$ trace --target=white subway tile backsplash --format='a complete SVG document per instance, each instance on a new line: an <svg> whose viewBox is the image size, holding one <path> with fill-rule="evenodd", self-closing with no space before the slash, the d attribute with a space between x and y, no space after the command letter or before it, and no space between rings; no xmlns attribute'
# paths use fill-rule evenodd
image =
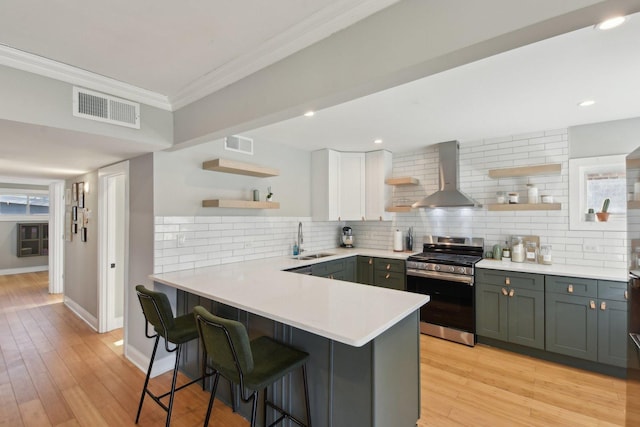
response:
<svg viewBox="0 0 640 427"><path fill-rule="evenodd" d="M552 245L554 263L619 268L626 268L625 232L581 231L569 230L568 134L566 128L519 135L467 142L460 145L460 189L482 204L494 203L496 191L517 191L526 202L526 183L536 184L540 193L552 195L561 205L560 211L529 211L489 212L484 208L472 209L464 208L420 209L405 213L395 213L392 221L349 222L345 223L353 228L357 246L378 249L392 250L393 232L397 227L404 232L411 226L414 230L414 251L420 251L425 235L465 235L484 238L486 249L510 239L511 235L539 234L542 244ZM159 273L291 254L297 235L298 221L303 223L304 249L311 252L331 249L339 245L342 222L313 222L310 217L212 216L192 217L155 217L154 272ZM438 153L434 145L413 152L394 153L392 176L415 176L421 181L419 185L393 187L393 200L415 201L438 190ZM488 176L489 169L536 165L544 163L561 163L561 175L493 179ZM178 234L184 235L185 241L178 245ZM585 251L586 244L591 251Z"/></svg>

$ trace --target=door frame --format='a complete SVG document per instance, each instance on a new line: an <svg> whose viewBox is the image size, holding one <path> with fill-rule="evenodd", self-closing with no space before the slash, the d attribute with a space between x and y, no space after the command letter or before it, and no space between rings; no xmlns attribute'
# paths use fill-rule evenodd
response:
<svg viewBox="0 0 640 427"><path fill-rule="evenodd" d="M124 175L124 264L123 317L123 322L126 326L126 316L128 305L128 291L129 265L128 261L129 257L129 162L125 161L120 163L99 169L98 174L99 200L98 207L98 332L103 333L113 329L109 321L109 301L110 295L108 287L108 272L109 268L108 251L108 217L109 213L108 198L108 185L109 179L119 175ZM126 346L126 328L124 328L125 337L123 341Z"/></svg>

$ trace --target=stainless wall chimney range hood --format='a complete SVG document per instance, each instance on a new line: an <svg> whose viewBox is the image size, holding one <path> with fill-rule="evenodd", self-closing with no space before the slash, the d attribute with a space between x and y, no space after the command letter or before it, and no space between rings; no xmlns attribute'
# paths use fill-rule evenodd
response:
<svg viewBox="0 0 640 427"><path fill-rule="evenodd" d="M482 205L478 203L463 193L458 189L459 173L458 169L459 155L459 148L458 141L449 141L437 144L439 155L439 190L417 202L412 205L413 208L461 207L481 207Z"/></svg>

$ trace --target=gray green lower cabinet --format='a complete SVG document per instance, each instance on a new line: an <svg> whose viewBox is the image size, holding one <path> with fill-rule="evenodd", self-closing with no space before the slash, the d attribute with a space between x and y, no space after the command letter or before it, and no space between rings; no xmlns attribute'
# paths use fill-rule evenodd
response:
<svg viewBox="0 0 640 427"><path fill-rule="evenodd" d="M584 359L615 366L626 367L627 313L627 282L621 282L565 277L547 276L547 350Z"/></svg>
<svg viewBox="0 0 640 427"><path fill-rule="evenodd" d="M194 306L200 304L216 314L241 321L247 328L251 338L265 334L309 352L311 356L307 365L312 419L312 425L329 427L358 426L385 427L391 426L414 427L420 416L419 316L417 310L370 342L361 347L350 346L212 301L181 291L177 293L177 314L184 314L192 311ZM301 419L305 419L302 377L299 372L295 372L269 388L269 398ZM181 370L193 379L199 375L202 361L198 342L193 341L181 359ZM221 378L216 395L228 405L231 401L230 384ZM244 417L249 417L250 406L240 402L236 391L236 408ZM262 427L262 399L258 399L258 425ZM268 423L275 421L270 411ZM203 406L200 410L204 414L207 408Z"/></svg>
<svg viewBox="0 0 640 427"><path fill-rule="evenodd" d="M356 267L356 261L355 257L351 257L330 261L323 262L312 265L311 271L314 276L324 277L337 280L355 282L357 278Z"/></svg>
<svg viewBox="0 0 640 427"><path fill-rule="evenodd" d="M361 256L357 256L357 282L363 284L374 285L374 257Z"/></svg>
<svg viewBox="0 0 640 427"><path fill-rule="evenodd" d="M478 336L543 350L548 352L622 368L626 367L627 323L627 283L581 278L521 273L507 271L478 269L476 273L476 327Z"/></svg>
<svg viewBox="0 0 640 427"><path fill-rule="evenodd" d="M535 274L498 271L478 270L476 284L476 330L479 335L512 343L544 350L544 277Z"/></svg>

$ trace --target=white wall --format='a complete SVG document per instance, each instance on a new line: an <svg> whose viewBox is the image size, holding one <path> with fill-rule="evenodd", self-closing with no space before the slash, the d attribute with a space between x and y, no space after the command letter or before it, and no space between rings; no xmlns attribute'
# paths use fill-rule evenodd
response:
<svg viewBox="0 0 640 427"><path fill-rule="evenodd" d="M490 212L485 208L447 208L414 210L409 213L397 213L392 223L364 222L351 222L356 240L360 246L383 249L392 249L392 233L397 227L406 233L408 227L413 227L416 235L414 250L420 251L424 235L461 235L485 238L485 247L489 249L496 243L502 243L512 235L539 235L542 244L551 244L553 248L553 263L583 265L617 268L626 268L625 232L573 231L569 229L568 197L569 193L568 172L568 135L566 129L562 129L496 139L476 141L460 145L460 189L484 205L495 201L495 191L518 191L522 197L526 195L527 178L492 179L488 177L488 169L551 163L562 163L561 175L530 177L530 182L536 184L541 194L551 194L556 202L562 203L561 211L530 211ZM420 180L420 185L413 188L408 187L396 189L395 197L416 200L437 190L438 157L434 147L428 147L419 151L394 155L393 176L417 176ZM600 253L585 251L585 245L599 247Z"/></svg>
<svg viewBox="0 0 640 427"><path fill-rule="evenodd" d="M569 157L574 158L593 157L620 154L628 154L632 152L640 146L640 118L632 118L628 119L574 126L568 129L569 141Z"/></svg>
<svg viewBox="0 0 640 427"><path fill-rule="evenodd" d="M224 144L221 139L194 147L174 152L158 152L154 154L155 216L288 216L303 217L310 216L310 153L283 145L254 141L254 155L241 154L224 149ZM280 170L280 176L264 178L202 170L202 162L220 157L237 161L256 164ZM259 189L262 201L267 195L267 186L271 186L275 201L280 202L280 209L267 210L261 209L244 209L202 208L202 199L237 199L252 200L252 190Z"/></svg>

